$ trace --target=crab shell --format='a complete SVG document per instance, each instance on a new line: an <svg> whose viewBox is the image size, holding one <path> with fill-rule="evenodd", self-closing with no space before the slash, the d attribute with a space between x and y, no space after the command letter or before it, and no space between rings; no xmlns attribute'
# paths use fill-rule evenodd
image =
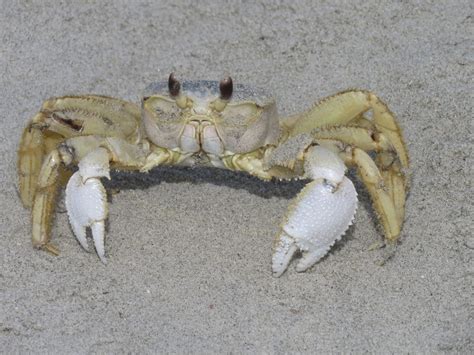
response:
<svg viewBox="0 0 474 355"><path fill-rule="evenodd" d="M142 122L147 138L154 144L171 150L180 148L180 142L186 123L191 121L206 122L214 126L218 135L226 150L235 153L246 153L268 145L277 145L280 134L280 129L275 101L262 90L244 85L234 85L231 101L220 98L219 81L199 81L185 81L181 83L180 97L176 98L171 96L168 86L168 82L157 82L148 86L144 93L142 103ZM182 106L188 109L181 111Z"/></svg>

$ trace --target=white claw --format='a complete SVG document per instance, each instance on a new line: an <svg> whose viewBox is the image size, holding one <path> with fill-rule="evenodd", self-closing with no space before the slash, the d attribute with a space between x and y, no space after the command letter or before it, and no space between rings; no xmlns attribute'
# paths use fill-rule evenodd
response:
<svg viewBox="0 0 474 355"><path fill-rule="evenodd" d="M307 173L315 180L304 187L298 196L288 215L287 220L283 225L274 247L272 262L274 276L280 276L287 268L295 251L299 249L303 254L296 267L297 272L304 272L327 254L331 247L346 231L351 224L357 207L357 194L353 184L344 174L345 167L336 154L322 147L316 147L309 153L317 155L307 156Z"/></svg>
<svg viewBox="0 0 474 355"><path fill-rule="evenodd" d="M104 242L104 224L108 214L107 201L106 192L99 178L109 176L108 160L107 153L104 148L99 149L87 155L79 164L80 169L71 176L66 187L66 194L65 198L68 215L74 234L81 245L84 249L88 250L88 245L86 237L86 228L90 226L95 246L98 255L102 262L106 264Z"/></svg>
<svg viewBox="0 0 474 355"><path fill-rule="evenodd" d="M287 240L293 240L297 247L303 252L303 256L297 265L296 271L301 272L305 271L325 256L335 242L340 239L351 224L357 207L357 194L352 183L348 178L344 177L342 182L338 185L336 190L322 181L315 181L307 185L298 197L296 204L290 213L287 223L284 224L278 243ZM273 261L273 269L276 277L281 275L289 264L291 257L287 257L284 249L277 247L274 252ZM279 265L274 262L278 260L284 260Z"/></svg>

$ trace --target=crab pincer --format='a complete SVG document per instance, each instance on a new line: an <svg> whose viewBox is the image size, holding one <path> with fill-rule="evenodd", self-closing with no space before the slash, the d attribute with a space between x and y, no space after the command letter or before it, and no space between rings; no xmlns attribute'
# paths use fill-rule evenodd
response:
<svg viewBox="0 0 474 355"><path fill-rule="evenodd" d="M298 250L302 251L303 256L296 266L296 271L304 272L327 254L332 245L341 238L351 224L357 208L357 193L352 182L344 175L346 168L342 160L333 152L321 146L315 146L308 149L306 160L306 173L313 181L307 184L299 194L289 209L288 214L274 245L274 251L272 261L273 276L280 276L287 268L294 253Z"/></svg>
<svg viewBox="0 0 474 355"><path fill-rule="evenodd" d="M109 158L107 150L103 148L98 148L84 157L78 164L79 169L69 180L66 189L66 206L69 220L75 236L83 248L89 252L89 249L86 237L86 228L90 227L96 251L101 261L106 264L104 241L105 223L108 213L106 192L100 180L103 177L110 179L109 170Z"/></svg>

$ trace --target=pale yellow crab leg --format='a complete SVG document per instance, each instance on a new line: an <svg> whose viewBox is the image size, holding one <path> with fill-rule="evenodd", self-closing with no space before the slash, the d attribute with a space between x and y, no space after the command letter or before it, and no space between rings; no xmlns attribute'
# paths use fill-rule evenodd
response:
<svg viewBox="0 0 474 355"><path fill-rule="evenodd" d="M349 121L348 125L361 127L364 128L375 130L375 128L374 123L367 118L365 114L360 114L360 115L355 117L355 118L350 121Z"/></svg>
<svg viewBox="0 0 474 355"><path fill-rule="evenodd" d="M322 100L309 110L299 115L294 116L287 119L283 123L289 131L290 136L294 136L302 133L309 133L316 129L323 127L342 125L346 125L352 120L359 118L365 112L371 109L373 113L372 121L379 132L383 133L387 137L397 154L404 169L408 169L409 161L407 151L402 136L401 130L393 114L383 102L374 94L368 91L358 90L349 90L351 91L342 92Z"/></svg>
<svg viewBox="0 0 474 355"><path fill-rule="evenodd" d="M335 126L318 129L311 133L315 140L325 139L326 140L336 140L352 146L358 147L366 151L375 151L377 152L390 150L391 146L390 141L382 134L369 128L348 125L346 126Z"/></svg>
<svg viewBox="0 0 474 355"><path fill-rule="evenodd" d="M400 162L389 152L383 152L376 156L376 164L378 167L383 178L386 188L392 199L396 210L399 224L402 225L404 221L406 196L409 184L405 173L401 167Z"/></svg>
<svg viewBox="0 0 474 355"><path fill-rule="evenodd" d="M340 239L352 222L357 206L357 193L351 181L344 176L346 168L340 157L332 151L322 146L309 147L305 155L305 174L314 181L304 187L290 207L288 214L275 241L272 259L272 269L275 276L280 276L287 268L294 253L298 250L302 251L303 256L296 266L296 271L301 272L305 271L322 258L336 241Z"/></svg>
<svg viewBox="0 0 474 355"><path fill-rule="evenodd" d="M39 176L45 152L44 141L42 130L34 126L34 119L25 129L22 136L18 153L18 162L19 188L20 197L25 207L32 207L35 194L38 176Z"/></svg>
<svg viewBox="0 0 474 355"><path fill-rule="evenodd" d="M375 127L369 128L346 126L338 126L319 129L313 135L318 143L322 144L326 141L335 141L342 142L351 146L359 148L365 151L373 151L377 152L375 160L377 166L382 176L388 191L396 208L400 226L403 222L405 209L405 201L409 183L406 169L402 169L400 162L396 154L392 149L390 143L383 133L376 132Z"/></svg>
<svg viewBox="0 0 474 355"><path fill-rule="evenodd" d="M140 107L132 103L109 97L94 95L86 95L82 96L68 96L48 99L43 104L39 113L32 118L24 130L18 152L18 162L19 190L22 201L25 207L32 207L38 179L43 162L48 153L55 149L59 143L69 138L84 135L96 135L121 137L131 142L137 142L140 138L141 133L139 127L141 114Z"/></svg>
<svg viewBox="0 0 474 355"><path fill-rule="evenodd" d="M376 132L371 134L381 149L375 149L378 153L375 160L377 166L380 170L387 184L391 184L393 187L392 191L394 195L395 204L397 205L404 206L405 195L409 188L410 182L409 180L410 176L409 172L406 167L404 168L398 159L395 152L390 148L385 147L385 145L379 144L386 141L386 137L382 133L378 132L376 127L373 122L372 122L363 115L361 115L349 123L350 126L355 125L359 127L368 129L369 132ZM401 196L403 197L403 201L396 201L397 197ZM351 144L358 147L367 151L365 148L357 144Z"/></svg>
<svg viewBox="0 0 474 355"><path fill-rule="evenodd" d="M346 163L357 167L360 176L371 196L375 210L380 220L385 232L386 239L391 242L395 242L398 238L400 233L403 220L404 211L405 191L397 190L403 186L403 182L397 181L389 186L387 184L372 158L365 152L358 148L349 148L343 154Z"/></svg>
<svg viewBox="0 0 474 355"><path fill-rule="evenodd" d="M37 185L37 180L42 166L43 160L48 153L51 152L62 139L59 135L53 132L44 132L42 128L44 124L44 114L38 113L29 123L23 132L18 151L18 161L19 191L22 202L24 206L30 208L32 207Z"/></svg>
<svg viewBox="0 0 474 355"><path fill-rule="evenodd" d="M80 135L99 134L124 138L132 137L137 135L137 125L139 124L141 115L140 107L135 104L119 99L104 96L94 95L85 95L83 96L67 96L50 99L44 102L41 111L52 116L54 120L67 123L66 125L53 127L62 135L68 137Z"/></svg>
<svg viewBox="0 0 474 355"><path fill-rule="evenodd" d="M56 247L49 243L50 238L51 222L55 206L55 201L58 188L58 179L61 160L58 150L52 150L45 159L36 182L36 190L32 207L32 240L33 246L46 250L57 255L59 252Z"/></svg>

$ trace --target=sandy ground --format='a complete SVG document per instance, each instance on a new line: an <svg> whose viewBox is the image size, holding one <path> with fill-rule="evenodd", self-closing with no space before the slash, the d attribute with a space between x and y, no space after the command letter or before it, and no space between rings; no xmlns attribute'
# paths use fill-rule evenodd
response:
<svg viewBox="0 0 474 355"><path fill-rule="evenodd" d="M194 352L228 353L343 352L416 353L473 352L473 297L472 147L473 4L468 1L432 2L396 2L380 5L378 1L343 1L297 2L290 5L242 2L215 3L171 2L167 5L153 1L81 2L3 1L0 10L1 136L0 291L0 352L83 353ZM266 87L277 97L280 113L289 114L303 110L319 98L350 87L367 88L379 94L397 114L406 137L412 161L412 186L401 243L393 257L382 268L378 264L385 250L368 251L369 246L382 239L366 192L360 189L361 202L355 225L324 260L305 274L295 273L293 266L279 279L271 277L271 244L285 209L302 184L264 183L245 175L213 170L159 169L148 175L116 174L110 186L120 190L111 203L107 266L102 265L95 254L84 252L73 237L61 201L52 236L61 253L57 258L31 248L29 213L20 203L16 187L16 152L22 128L47 97L76 93L100 93L137 101L141 90L152 81L165 79L172 70L182 78L218 79L229 72L235 80Z"/></svg>

